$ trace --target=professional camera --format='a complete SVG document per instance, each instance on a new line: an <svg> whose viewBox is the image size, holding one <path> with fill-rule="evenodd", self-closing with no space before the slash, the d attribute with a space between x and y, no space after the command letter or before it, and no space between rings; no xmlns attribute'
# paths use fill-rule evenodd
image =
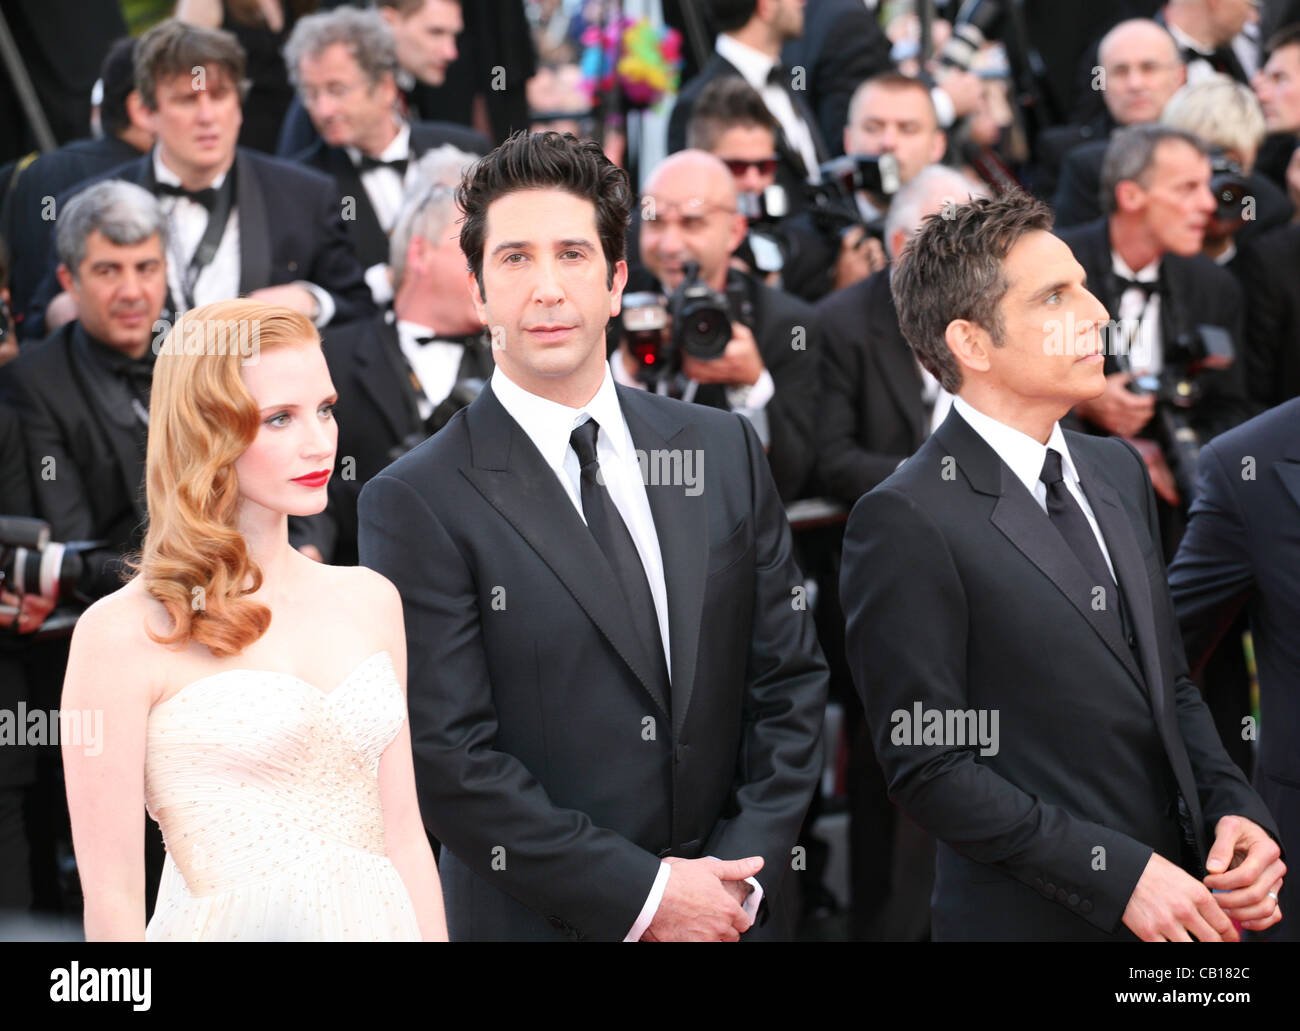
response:
<svg viewBox="0 0 1300 1031"><path fill-rule="evenodd" d="M1189 413L1205 394L1201 376L1207 370L1224 370L1234 362L1234 347L1229 331L1217 326L1201 325L1179 335L1165 350L1165 360L1159 372L1135 377L1127 386L1132 393L1154 397L1156 402L1155 423L1159 439L1185 507L1190 504L1195 494L1195 473L1201 443L1199 435L1190 422ZM1127 355L1121 357L1121 365L1127 366Z"/></svg>
<svg viewBox="0 0 1300 1031"><path fill-rule="evenodd" d="M814 224L820 232L831 238L834 254L838 255L840 240L853 226L860 226L883 243L884 217L863 221L857 202L857 191L862 191L883 202L885 207L901 186L897 159L891 154L875 155L845 155L820 165L821 182L809 188L810 212Z"/></svg>
<svg viewBox="0 0 1300 1031"><path fill-rule="evenodd" d="M0 516L0 587L19 595L37 595L53 603L72 603L73 608L57 609L43 622L40 637L51 636L70 629L79 614L77 610L92 603L95 599L85 591L83 582L87 569L82 557L86 552L107 546L107 541L51 542L49 525L41 520L21 517ZM13 612L13 608L5 607L6 612Z"/></svg>
<svg viewBox="0 0 1300 1031"><path fill-rule="evenodd" d="M1229 157L1220 148L1214 148L1211 153L1211 173L1210 189L1218 205L1213 218L1226 227L1239 226L1246 220L1245 200L1251 193L1251 186L1240 164Z"/></svg>
<svg viewBox="0 0 1300 1031"><path fill-rule="evenodd" d="M733 320L752 322L752 305L743 277L729 272L725 293L717 292L700 280L699 264L693 261L684 263L685 278L667 299L657 293L641 292L624 295L620 317L623 335L637 364L637 378L651 388L680 370L682 354L705 362L720 357L733 336Z"/></svg>
<svg viewBox="0 0 1300 1031"><path fill-rule="evenodd" d="M790 213L785 189L779 185L772 185L757 193L749 192L738 194L737 203L738 210L746 219L749 227L747 240L754 260L754 270L763 275L782 272L788 257L789 243L779 224Z"/></svg>

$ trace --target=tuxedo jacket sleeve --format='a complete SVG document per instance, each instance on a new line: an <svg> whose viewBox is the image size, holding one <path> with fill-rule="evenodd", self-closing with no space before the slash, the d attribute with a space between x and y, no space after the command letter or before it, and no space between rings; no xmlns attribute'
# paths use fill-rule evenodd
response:
<svg viewBox="0 0 1300 1031"><path fill-rule="evenodd" d="M761 284L758 292L757 341L761 356L773 379L774 395L766 407L770 432L770 466L781 498L789 502L800 497L812 470L815 458L815 429L820 353L820 332L815 323L813 309L793 296Z"/></svg>

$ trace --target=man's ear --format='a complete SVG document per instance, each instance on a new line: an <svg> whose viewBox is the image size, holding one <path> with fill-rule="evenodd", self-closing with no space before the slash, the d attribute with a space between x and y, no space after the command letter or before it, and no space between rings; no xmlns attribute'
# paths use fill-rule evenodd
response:
<svg viewBox="0 0 1300 1031"><path fill-rule="evenodd" d="M628 268L626 260L621 260L615 263L614 274L611 286L610 305L610 318L616 317L620 314L622 295L628 279Z"/></svg>
<svg viewBox="0 0 1300 1031"><path fill-rule="evenodd" d="M64 263L58 263L56 270L56 276L63 291L70 293L74 293L75 278L71 272Z"/></svg>
<svg viewBox="0 0 1300 1031"><path fill-rule="evenodd" d="M929 160L930 164L939 163L943 158L947 149L947 133L940 129L936 133Z"/></svg>
<svg viewBox="0 0 1300 1031"><path fill-rule="evenodd" d="M480 288L479 282L472 270L466 270L467 284L475 310L477 316L485 326L488 322L485 304L485 299Z"/></svg>
<svg viewBox="0 0 1300 1031"><path fill-rule="evenodd" d="M987 331L974 322L964 319L957 319L950 322L945 331L945 341L962 371L964 380L966 371L979 373L987 372L990 367L990 353L992 349L992 341Z"/></svg>
<svg viewBox="0 0 1300 1031"><path fill-rule="evenodd" d="M1132 213L1143 209L1145 198L1145 191L1136 180L1122 180L1115 186L1115 204L1117 212Z"/></svg>
<svg viewBox="0 0 1300 1031"><path fill-rule="evenodd" d="M152 136L154 132L149 110L145 105L138 90L131 90L126 97L125 106L128 119L132 126Z"/></svg>
<svg viewBox="0 0 1300 1031"><path fill-rule="evenodd" d="M738 212L732 216L730 231L728 255L734 254L746 237L748 230L748 223L744 215Z"/></svg>

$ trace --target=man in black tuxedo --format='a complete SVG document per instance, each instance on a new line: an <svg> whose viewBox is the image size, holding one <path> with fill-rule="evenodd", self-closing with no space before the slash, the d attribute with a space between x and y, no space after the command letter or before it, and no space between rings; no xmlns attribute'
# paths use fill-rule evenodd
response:
<svg viewBox="0 0 1300 1031"><path fill-rule="evenodd" d="M1289 196L1293 203L1300 207L1300 160L1294 157L1300 137L1300 24L1291 24L1268 39L1265 63L1251 84L1261 104L1269 134L1261 147L1257 165L1258 170Z"/></svg>
<svg viewBox="0 0 1300 1031"><path fill-rule="evenodd" d="M43 342L26 347L9 370L9 387L23 427L36 515L50 524L52 540L106 540L107 547L86 554L88 589L96 598L121 587L122 555L140 546L146 517L143 483L150 386L155 355L151 345L165 294L166 221L153 197L139 186L109 179L82 191L61 213L57 240L60 282L76 301L80 318L61 327Z"/></svg>
<svg viewBox="0 0 1300 1031"><path fill-rule="evenodd" d="M831 157L806 96L806 83L793 81L795 71L782 65L781 48L788 41L798 38L803 30L803 4L797 0L712 0L710 6L719 33L711 60L682 88L670 115L667 144L670 154L686 148L686 133L695 100L706 87L717 78L736 75L745 79L760 95L780 127L777 143L778 166L776 182L784 188L792 212L808 206L806 184L817 181L819 164Z"/></svg>
<svg viewBox="0 0 1300 1031"><path fill-rule="evenodd" d="M1295 744L1300 725L1300 640L1295 631L1300 612L1300 399L1294 399L1216 438L1200 451L1198 493L1184 537L1168 575L1187 657L1194 672L1202 665L1240 612L1248 614L1258 667L1260 720L1267 732L1249 737L1259 741L1253 783L1277 820L1283 850L1294 856L1300 848L1300 763ZM1292 916L1267 935L1272 940L1300 940L1300 920ZM1278 899L1283 911L1289 913L1294 892L1282 890ZM1243 735L1253 721L1240 712L1237 721Z"/></svg>
<svg viewBox="0 0 1300 1031"><path fill-rule="evenodd" d="M1080 404L1075 412L1089 430L1131 437L1146 461L1161 501L1164 543L1171 555L1183 526L1179 510L1192 500L1180 496L1174 474L1189 482L1195 471L1170 468L1173 456L1157 419L1154 395L1134 393L1127 388L1137 374L1162 372L1168 365L1177 341L1207 325L1227 331L1239 354L1243 333L1242 294L1233 275L1201 253L1205 230L1217 203L1209 189L1210 163L1203 144L1193 135L1170 127L1145 125L1126 128L1114 136L1103 173L1103 192L1109 206L1105 218L1060 233L1085 271L1090 289L1109 311L1105 392ZM1207 368L1198 375L1203 394L1187 412L1188 421L1202 442L1249 417L1251 413L1236 362L1226 368Z"/></svg>
<svg viewBox="0 0 1300 1031"><path fill-rule="evenodd" d="M1111 133L1118 127L1157 121L1167 102L1186 81L1185 66L1167 29L1154 20L1139 18L1122 21L1107 32L1097 47L1097 68L1089 85L1103 100L1103 109L1084 122L1044 129L1036 142L1035 191L1043 198L1052 198L1058 226L1062 227L1090 220L1100 214L1098 196L1100 168Z"/></svg>
<svg viewBox="0 0 1300 1031"><path fill-rule="evenodd" d="M860 84L875 75L892 69L889 41L880 27L875 14L860 0L818 0L805 6L803 30L798 37L787 40L782 47L781 59L786 68L806 68L807 81L804 87L810 109L815 113L820 132L832 156L844 153L841 132L848 119L849 100Z"/></svg>
<svg viewBox="0 0 1300 1031"><path fill-rule="evenodd" d="M854 507L846 534L842 596L848 619L848 652L891 793L902 809L939 838L932 922L935 939L1235 940L1229 915L1254 930L1277 922L1276 894L1283 872L1273 819L1226 754L1186 667L1164 578L1151 488L1142 461L1125 443L1062 432L1058 421L1077 403L1105 388L1098 329L1108 313L1084 287L1084 270L1050 230L1051 214L1042 204L1015 193L930 218L903 254L892 284L904 333L932 374L955 396L953 411L920 451ZM1067 346L1053 346L1045 326L1065 325Z"/></svg>
<svg viewBox="0 0 1300 1031"><path fill-rule="evenodd" d="M1240 362L1248 396L1260 408L1270 408L1300 395L1300 289L1300 225L1287 225L1262 235L1243 250L1239 260L1240 281L1246 290L1246 325Z"/></svg>
<svg viewBox="0 0 1300 1031"><path fill-rule="evenodd" d="M618 312L627 274L622 243L633 194L625 176L593 144L553 133L517 134L491 154L461 184L462 240L480 318L492 329L497 367L488 389L437 434L370 482L360 500L361 560L390 578L403 595L409 653L412 742L422 811L428 830L444 844L439 866L453 939L737 940L758 916L757 936L787 936L791 885L781 883L821 766L820 732L827 674L799 588L789 531L757 437L742 417L614 386L605 358L605 323Z"/></svg>
<svg viewBox="0 0 1300 1031"><path fill-rule="evenodd" d="M1233 49L1232 43L1246 25L1254 5L1244 0L1168 0L1158 17L1169 30L1188 69L1188 80L1194 82L1219 73L1241 83L1249 85L1249 77Z"/></svg>
<svg viewBox="0 0 1300 1031"><path fill-rule="evenodd" d="M939 385L919 363L902 333L890 288L892 269L888 267L865 280L830 295L816 307L816 323L822 343L821 391L818 409L817 481L821 490L850 506L894 471L928 437ZM922 170L892 200L884 231L890 255L895 259L926 217L971 200L973 186L961 173L940 164Z"/></svg>
<svg viewBox="0 0 1300 1031"><path fill-rule="evenodd" d="M669 156L648 178L641 208L646 214L639 237L640 260L664 294L676 290L686 279L685 264L692 261L698 264L700 282L728 297L733 335L722 354L706 361L684 353L677 390L681 398L740 413L753 424L767 454L780 496L787 502L801 497L813 463L819 342L810 307L786 292L767 286L757 277L730 267L730 258L744 238L748 225L738 210L734 178L720 160L701 151L683 151ZM624 340L612 363L615 380L622 386L639 387L637 361Z"/></svg>
<svg viewBox="0 0 1300 1031"><path fill-rule="evenodd" d="M387 268L389 251L388 234L393 230L406 186L413 181L415 160L444 142L480 155L491 147L487 139L469 128L445 122L406 121L397 112L396 47L391 30L377 11L345 7L308 16L297 22L284 50L292 81L321 138L294 159L333 177L338 193L338 207L376 303L385 305L393 298Z"/></svg>
<svg viewBox="0 0 1300 1031"><path fill-rule="evenodd" d="M335 474L330 480L328 505L324 513L298 521L302 536L295 535L295 545L314 544L317 557L334 564L357 564L357 499L365 484L396 458L439 430L493 374L491 347L464 282L465 260L456 238L454 190L474 156L447 146L423 158L392 235L391 290L395 295L390 311L325 332L322 346L339 399L335 407L339 429Z"/></svg>
<svg viewBox="0 0 1300 1031"><path fill-rule="evenodd" d="M292 308L322 326L371 314L375 310L344 228L336 188L327 175L235 146L241 122L239 84L243 77L244 53L231 34L168 20L153 28L137 41L136 81L148 122L158 141L153 153L106 174L144 186L159 197L169 224L168 311L179 312L212 301L244 296ZM35 331L35 307L44 307L56 291L51 277L33 305L30 331Z"/></svg>
<svg viewBox="0 0 1300 1031"><path fill-rule="evenodd" d="M52 216L51 202L70 187L115 168L149 151L153 144L153 136L146 124L138 93L134 88L134 39L124 37L111 47L101 69L103 96L99 109L102 135L78 139L36 159L21 174L5 202L0 234L10 241L16 258L10 283L12 311L21 325L29 302L49 264L51 241L46 220Z"/></svg>

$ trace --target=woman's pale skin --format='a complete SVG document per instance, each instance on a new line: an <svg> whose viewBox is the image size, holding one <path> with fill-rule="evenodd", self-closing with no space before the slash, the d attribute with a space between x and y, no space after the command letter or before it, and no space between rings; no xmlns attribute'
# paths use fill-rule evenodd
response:
<svg viewBox="0 0 1300 1031"><path fill-rule="evenodd" d="M173 649L150 640L144 625L163 635L172 629L163 605L146 592L139 577L95 604L77 621L62 697L62 707L103 712L102 752L90 757L81 747L65 747L63 758L75 852L85 900L84 917L86 940L143 940L145 932L144 785L146 730L150 710L198 679L229 669L271 670L291 674L324 691L333 690L361 661L384 649L389 653L404 695L406 691L406 650L401 598L388 580L367 568L323 566L296 552L288 543L288 515L311 515L325 508L326 486L307 487L292 480L314 471L333 468L338 433L331 409L336 397L319 344L308 342L264 353L240 373L263 418L256 439L235 463L241 497L239 528L264 579L251 597L270 608L273 618L265 634L238 655L219 659L202 643ZM423 940L448 940L439 877L418 809L408 722L381 755L378 774L387 854L407 887Z"/></svg>

